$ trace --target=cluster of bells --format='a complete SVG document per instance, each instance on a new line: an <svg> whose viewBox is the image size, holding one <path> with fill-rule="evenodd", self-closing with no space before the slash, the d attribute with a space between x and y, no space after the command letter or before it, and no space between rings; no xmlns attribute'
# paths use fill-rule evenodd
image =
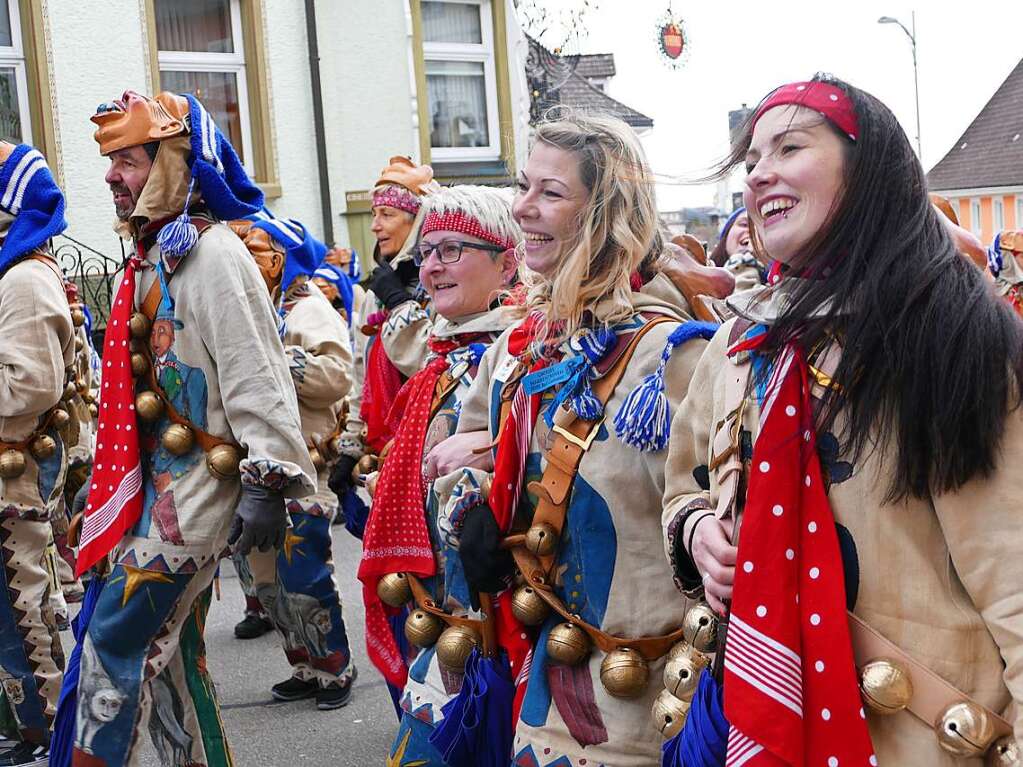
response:
<svg viewBox="0 0 1023 767"><path fill-rule="evenodd" d="M137 378L144 378L150 371L150 358L141 346L150 334L151 324L148 318L140 312L135 312L129 320L129 330L133 340L130 362L133 375ZM206 452L206 466L211 475L220 480L228 480L238 476L241 457L238 447L228 444L218 444ZM197 442L193 429L184 424L172 423L164 432L161 438L161 446L174 456L182 456L191 451ZM137 393L135 401L136 414L141 420L153 424L164 415L165 407L163 400L153 391L147 390Z"/></svg>
<svg viewBox="0 0 1023 767"><path fill-rule="evenodd" d="M50 413L49 422L66 440L72 417L69 411L74 397L80 396L90 405L90 412L94 412L95 405L89 392L88 385L83 379L67 384L60 403ZM16 448L9 448L0 453L0 479L14 479L22 475L26 468L26 457L24 451ZM28 450L37 461L48 459L56 453L57 447L56 441L46 433L35 436L28 445Z"/></svg>

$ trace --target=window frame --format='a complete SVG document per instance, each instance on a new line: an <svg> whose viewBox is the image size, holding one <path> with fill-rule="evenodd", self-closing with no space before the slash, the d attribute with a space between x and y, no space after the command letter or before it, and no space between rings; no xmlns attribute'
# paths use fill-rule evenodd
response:
<svg viewBox="0 0 1023 767"><path fill-rule="evenodd" d="M496 161L502 157L499 97L497 78L497 53L492 2L501 2L501 0L427 0L435 2L477 6L480 14L481 43L436 43L427 41L423 29L422 50L423 82L425 87L428 75L426 71L429 62L483 63L483 68L488 130L488 145L483 147L434 147L431 142L432 124L430 115L428 85L421 95L427 122L425 129L425 142L429 147L432 161L441 163L451 162Z"/></svg>
<svg viewBox="0 0 1023 767"><path fill-rule="evenodd" d="M10 20L12 43L10 47L0 47L0 68L13 68L15 73L15 85L17 89L17 96L22 142L35 146L35 122L29 90L28 61L21 19L21 2L17 0L3 0L7 5Z"/></svg>
<svg viewBox="0 0 1023 767"><path fill-rule="evenodd" d="M981 199L973 196L970 200L970 231L978 237L982 235L982 225L981 218L982 214Z"/></svg>
<svg viewBox="0 0 1023 767"><path fill-rule="evenodd" d="M995 233L1000 232L1004 227L1004 223L1005 219L1004 214L1004 200L1000 197L994 197L992 201L992 226Z"/></svg>
<svg viewBox="0 0 1023 767"><path fill-rule="evenodd" d="M1015 229L1019 230L1023 230L1023 193L1015 195Z"/></svg>

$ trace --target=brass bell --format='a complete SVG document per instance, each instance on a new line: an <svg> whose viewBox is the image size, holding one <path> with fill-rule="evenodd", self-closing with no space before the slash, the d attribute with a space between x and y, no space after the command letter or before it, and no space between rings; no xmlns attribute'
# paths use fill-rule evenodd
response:
<svg viewBox="0 0 1023 767"><path fill-rule="evenodd" d="M80 327L84 325L86 321L86 314L80 306L73 306L70 311L72 322L75 327Z"/></svg>
<svg viewBox="0 0 1023 767"><path fill-rule="evenodd" d="M702 652L713 652L717 643L718 618L707 603L699 603L690 608L685 615L682 628L685 640L696 649Z"/></svg>
<svg viewBox="0 0 1023 767"><path fill-rule="evenodd" d="M683 728L690 707L690 703L680 700L667 690L663 690L654 701L651 711L654 725L665 739L670 739L679 733Z"/></svg>
<svg viewBox="0 0 1023 767"><path fill-rule="evenodd" d="M600 671L600 679L603 686L610 695L620 698L636 698L643 694L647 686L650 670L647 661L636 651L630 648L624 647L613 650L606 655L601 664Z"/></svg>
<svg viewBox="0 0 1023 767"><path fill-rule="evenodd" d="M573 666L582 662L590 652L590 641L588 635L580 628L571 622L563 622L553 627L547 637L546 648L548 655L553 662L564 665Z"/></svg>
<svg viewBox="0 0 1023 767"><path fill-rule="evenodd" d="M0 453L0 478L5 479L13 479L18 477L25 472L26 464L25 456L21 450L13 449L8 449Z"/></svg>
<svg viewBox="0 0 1023 767"><path fill-rule="evenodd" d="M129 330L130 334L133 338L142 339L148 336L151 328L151 324L148 318L142 312L134 312L129 321Z"/></svg>
<svg viewBox="0 0 1023 767"><path fill-rule="evenodd" d="M150 365L147 355L137 352L131 354L130 358L130 362L133 375L137 377L142 377L148 373Z"/></svg>
<svg viewBox="0 0 1023 767"><path fill-rule="evenodd" d="M554 527L547 523L540 522L533 525L525 532L524 544L527 550L540 557L545 557L554 554L558 543L558 534Z"/></svg>
<svg viewBox="0 0 1023 767"><path fill-rule="evenodd" d="M445 627L444 622L436 616L421 609L411 611L404 624L404 632L407 639L411 644L417 647L428 647L435 644Z"/></svg>
<svg viewBox="0 0 1023 767"><path fill-rule="evenodd" d="M69 401L73 399L78 393L77 387L74 382L68 382L65 387L64 391L61 398L65 401Z"/></svg>
<svg viewBox="0 0 1023 767"><path fill-rule="evenodd" d="M472 650L479 643L479 636L474 630L466 626L454 625L444 629L437 640L436 645L436 655L441 665L450 670L457 671L463 671L467 660Z"/></svg>
<svg viewBox="0 0 1023 767"><path fill-rule="evenodd" d="M411 599L412 595L410 585L405 573L397 572L384 575L378 582L376 592L381 601L392 607L401 607Z"/></svg>
<svg viewBox="0 0 1023 767"><path fill-rule="evenodd" d="M984 709L972 701L964 701L948 706L938 718L934 725L938 741L943 749L957 756L970 757L981 756L990 747L996 736L994 724Z"/></svg>
<svg viewBox="0 0 1023 767"><path fill-rule="evenodd" d="M50 423L59 430L65 429L70 424L71 416L65 409L57 408L51 413Z"/></svg>
<svg viewBox="0 0 1023 767"><path fill-rule="evenodd" d="M81 352L84 349L85 343L81 336L75 335L74 348L76 354Z"/></svg>
<svg viewBox="0 0 1023 767"><path fill-rule="evenodd" d="M56 443L54 439L47 435L43 434L35 438L30 445L30 450L33 456L38 460L44 460L54 455L56 451Z"/></svg>
<svg viewBox="0 0 1023 767"><path fill-rule="evenodd" d="M143 391L137 395L135 404L137 414L142 420L150 422L156 421L162 416L164 409L164 405L161 399L152 391Z"/></svg>
<svg viewBox="0 0 1023 767"><path fill-rule="evenodd" d="M514 615L519 622L527 626L535 626L544 622L551 611L548 605L531 586L523 585L516 589L512 597L511 608Z"/></svg>
<svg viewBox="0 0 1023 767"><path fill-rule="evenodd" d="M210 449L206 455L206 465L210 474L219 480L228 480L236 477L239 473L240 454L234 446L227 444L220 444Z"/></svg>
<svg viewBox="0 0 1023 767"><path fill-rule="evenodd" d="M906 708L912 698L913 692L912 682L907 672L899 663L886 659L879 659L866 664L860 671L860 690L865 704L872 712L882 715L893 714Z"/></svg>
<svg viewBox="0 0 1023 767"><path fill-rule="evenodd" d="M990 767L1019 767L1023 766L1023 755L1018 744L1013 736L1007 736L998 740L991 749L989 756L989 761Z"/></svg>
<svg viewBox="0 0 1023 767"><path fill-rule="evenodd" d="M88 406L89 411L91 418L98 418L99 410L98 406L95 402L91 402Z"/></svg>
<svg viewBox="0 0 1023 767"><path fill-rule="evenodd" d="M79 395L83 395L88 392L90 388L87 380L83 377L78 377L75 382L76 391Z"/></svg>
<svg viewBox="0 0 1023 767"><path fill-rule="evenodd" d="M356 474L367 475L377 470L379 461L376 456L368 455L363 455L358 461L353 471L353 480Z"/></svg>
<svg viewBox="0 0 1023 767"><path fill-rule="evenodd" d="M162 436L161 441L162 446L171 454L177 456L182 456L188 453L195 445L195 435L192 429L185 425L174 423L169 426Z"/></svg>
<svg viewBox="0 0 1023 767"><path fill-rule="evenodd" d="M90 391L85 393L81 395L81 399L87 404L91 404L95 402L95 398L92 394L90 389Z"/></svg>
<svg viewBox="0 0 1023 767"><path fill-rule="evenodd" d="M316 471L319 472L323 471L326 467L326 462L318 448L312 446L309 450L310 459Z"/></svg>
<svg viewBox="0 0 1023 767"><path fill-rule="evenodd" d="M664 686L670 693L681 700L691 701L696 690L701 671L709 666L710 660L707 656L691 647L686 645L689 651L687 655L680 653L668 658L663 675Z"/></svg>

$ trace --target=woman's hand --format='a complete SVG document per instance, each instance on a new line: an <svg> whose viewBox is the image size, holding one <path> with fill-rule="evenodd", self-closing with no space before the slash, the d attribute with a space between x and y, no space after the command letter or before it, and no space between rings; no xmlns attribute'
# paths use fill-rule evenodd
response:
<svg viewBox="0 0 1023 767"><path fill-rule="evenodd" d="M488 449L491 444L489 433L484 430L455 434L436 445L428 454L424 460L423 469L424 476L429 482L456 470L465 467L470 467L489 472L494 468L492 452Z"/></svg>
<svg viewBox="0 0 1023 767"><path fill-rule="evenodd" d="M737 547L730 543L735 522L731 519L718 520L710 514L698 522L692 536L691 556L702 576L706 599L708 603L715 612L723 616L726 611L725 601L731 599L737 553Z"/></svg>

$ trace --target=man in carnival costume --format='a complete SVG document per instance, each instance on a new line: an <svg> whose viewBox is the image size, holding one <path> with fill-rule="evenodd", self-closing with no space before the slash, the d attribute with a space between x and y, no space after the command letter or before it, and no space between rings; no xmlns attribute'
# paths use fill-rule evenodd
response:
<svg viewBox="0 0 1023 767"><path fill-rule="evenodd" d="M3 596L0 600L0 682L3 694L3 716L20 742L0 755L0 765L45 765L65 660L51 610L46 609L52 581L43 557L51 535L51 516L59 512L67 465L67 448L62 438L71 420L62 400L74 356L74 329L60 271L48 250L48 240L65 229L64 200L41 154L29 146L0 143L0 337L0 536L3 558Z"/></svg>
<svg viewBox="0 0 1023 767"><path fill-rule="evenodd" d="M231 765L232 761L204 654L203 633L215 571L229 544L242 553L282 546L288 522L284 499L312 493L314 472L300 429L298 407L278 332L277 316L256 263L240 239L222 221L252 215L262 208L263 196L246 175L235 152L198 100L165 92L153 99L129 91L94 114L101 154L111 160L107 176L118 218L115 229L137 246L114 299L105 339L96 456L82 529L78 566L79 573L109 557L110 568L83 641L73 765L134 765L139 762L140 729L147 724L154 746L165 764Z"/></svg>
<svg viewBox="0 0 1023 767"><path fill-rule="evenodd" d="M988 267L995 280L996 290L1014 308L1017 313L1023 315L1023 270L1018 259L1023 258L1023 229L1019 230L1006 230L997 234L988 250Z"/></svg>

